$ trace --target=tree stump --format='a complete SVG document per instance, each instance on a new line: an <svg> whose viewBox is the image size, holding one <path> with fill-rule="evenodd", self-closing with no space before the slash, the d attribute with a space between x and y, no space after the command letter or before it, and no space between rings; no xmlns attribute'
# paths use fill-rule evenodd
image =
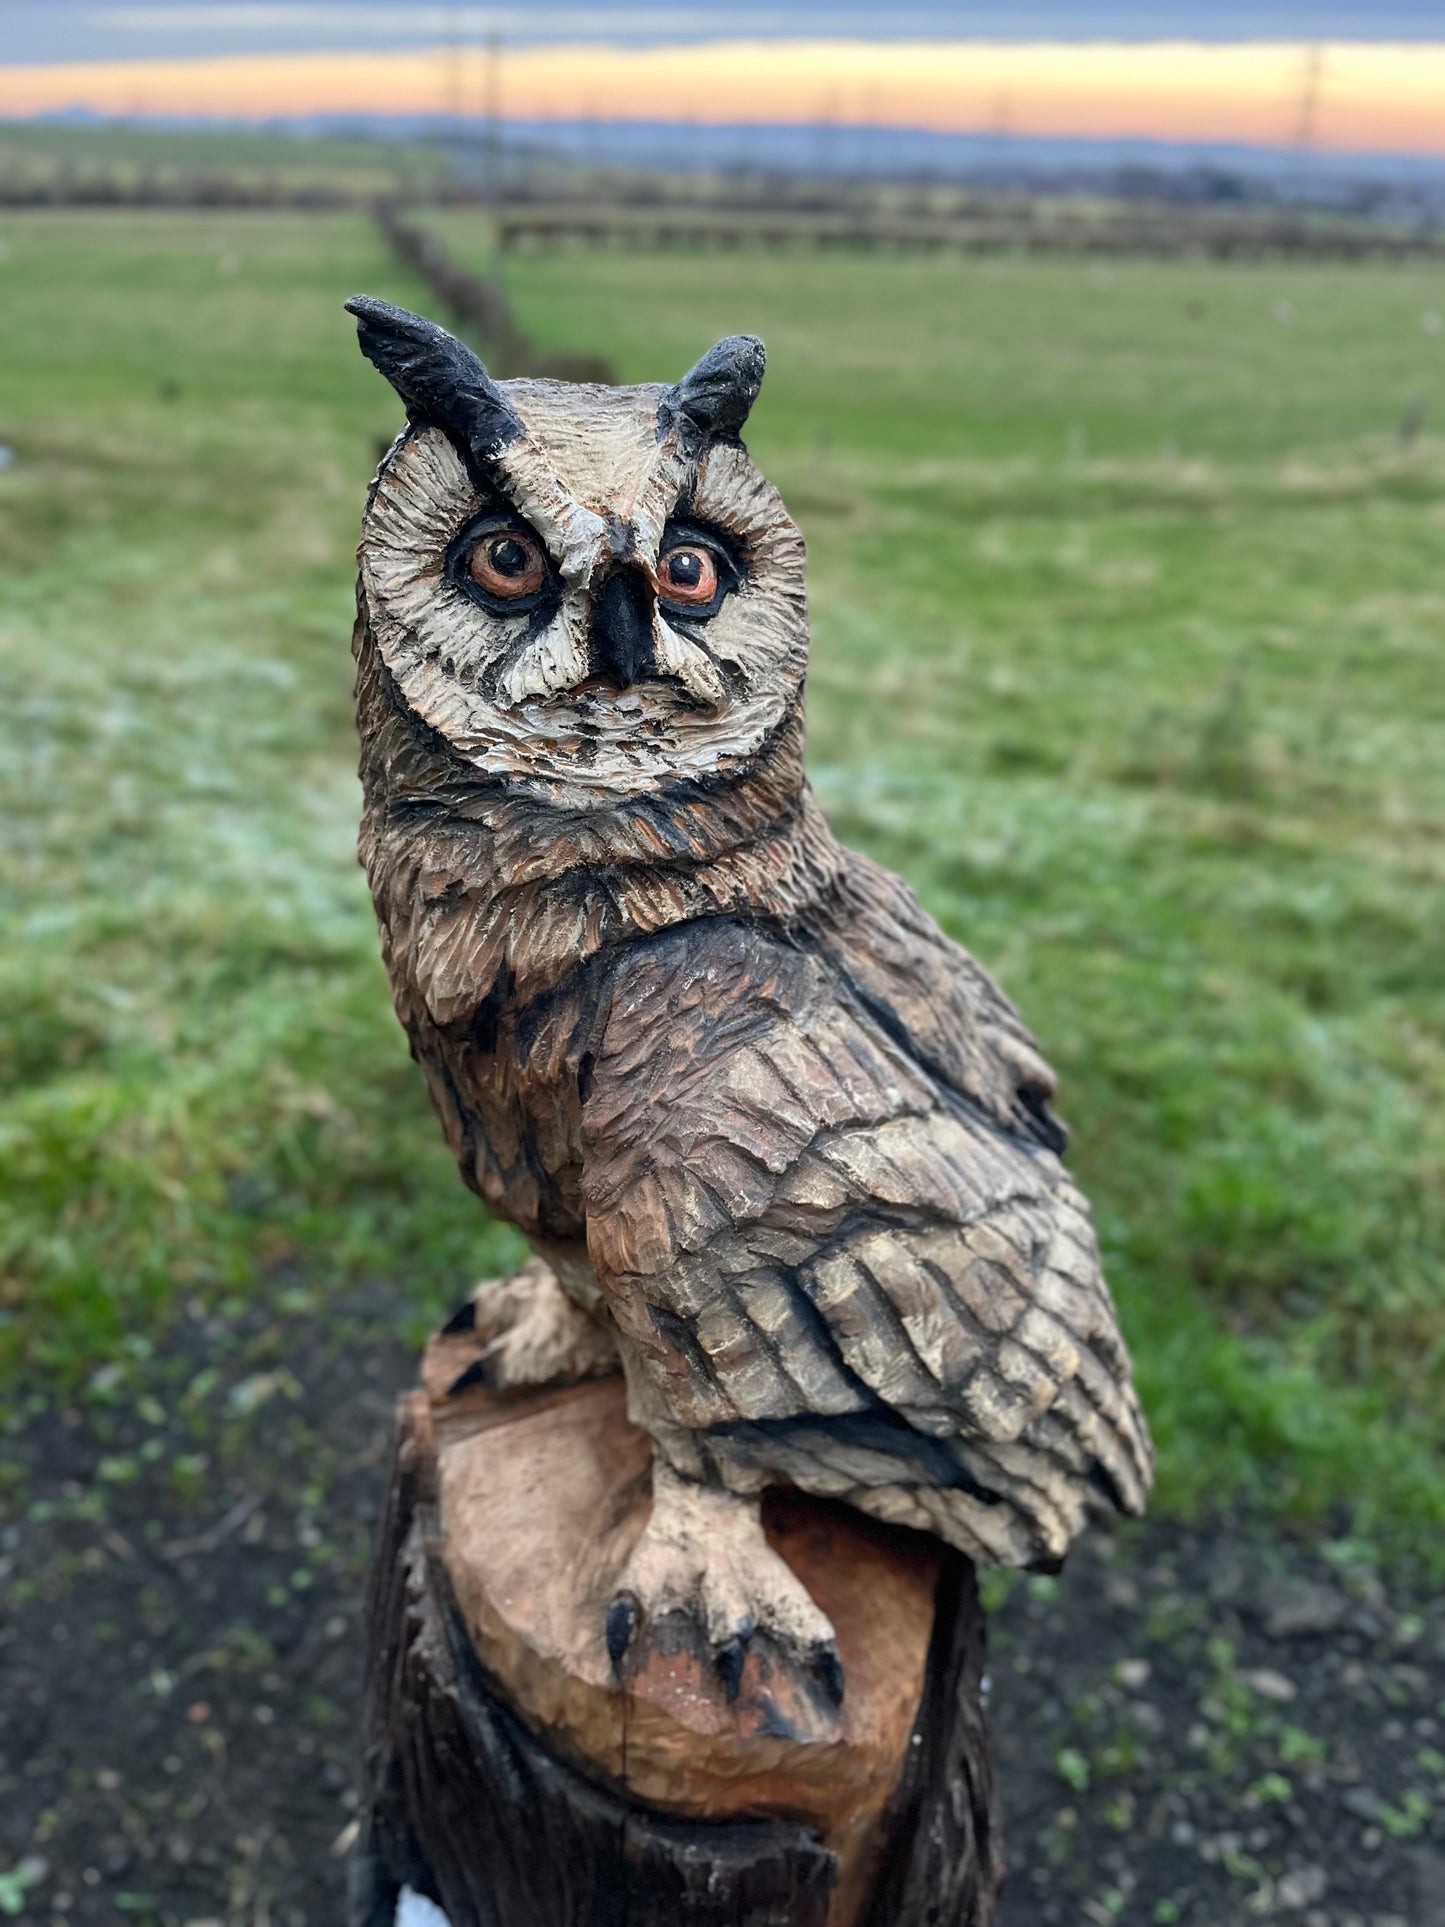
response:
<svg viewBox="0 0 1445 1927"><path fill-rule="evenodd" d="M649 1517L651 1440L629 1421L620 1376L507 1394L464 1380L483 1352L479 1333L450 1329L427 1346L420 1387L403 1402L369 1595L363 1814L351 1927L391 1927L402 1884L437 1902L454 1927L846 1927L989 1927L1002 1875L997 1810L980 1702L985 1627L970 1563L937 1543L788 1490L769 1494L764 1513L769 1539L835 1625L847 1686L839 1708L753 1644L731 1699L706 1661L681 1640L614 1674L603 1629L616 1574Z"/></svg>

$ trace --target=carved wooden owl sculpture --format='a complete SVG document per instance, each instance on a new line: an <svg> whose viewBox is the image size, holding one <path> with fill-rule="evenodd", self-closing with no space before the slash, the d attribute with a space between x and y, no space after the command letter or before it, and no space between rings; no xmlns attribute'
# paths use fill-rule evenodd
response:
<svg viewBox="0 0 1445 1927"><path fill-rule="evenodd" d="M835 840L802 774L807 633L803 539L739 439L764 371L763 344L745 336L719 342L677 385L609 388L491 379L472 352L434 325L378 300L354 298L360 345L405 401L409 423L383 460L364 514L355 645L365 807L361 844L397 1008L467 1183L526 1234L538 1258L501 1289L508 1311L485 1368L504 1385L624 1368L632 1414L656 1441L652 1518L618 1579L605 1633L615 1664L643 1632L673 1618L709 1644L727 1685L755 1634L766 1635L836 1696L843 1689L828 1622L763 1537L758 1496L781 1482L936 1535L979 1561L1054 1567L1093 1508L1143 1509L1152 1459L1084 1200L1061 1164L1052 1075L1012 1007L985 972L939 930L900 881Z"/></svg>

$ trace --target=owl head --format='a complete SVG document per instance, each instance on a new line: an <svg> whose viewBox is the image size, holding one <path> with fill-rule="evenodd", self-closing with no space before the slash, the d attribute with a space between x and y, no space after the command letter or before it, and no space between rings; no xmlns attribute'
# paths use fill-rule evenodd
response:
<svg viewBox="0 0 1445 1927"><path fill-rule="evenodd" d="M434 324L382 301L358 295L345 305L357 319L361 349L405 401L409 424L385 456L368 501L359 551L362 612L400 699L468 764L507 788L570 809L725 777L757 761L799 706L808 642L802 537L739 439L764 373L763 343L745 335L720 341L674 386L609 387L540 380L494 381L470 349Z"/></svg>

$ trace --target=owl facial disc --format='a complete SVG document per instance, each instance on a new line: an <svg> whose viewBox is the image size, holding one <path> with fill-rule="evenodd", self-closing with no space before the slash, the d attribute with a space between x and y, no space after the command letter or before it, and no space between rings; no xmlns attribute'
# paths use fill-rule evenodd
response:
<svg viewBox="0 0 1445 1927"><path fill-rule="evenodd" d="M411 425L383 462L365 518L359 554L363 601L378 648L405 703L475 769L561 807L585 807L733 771L754 758L799 702L808 643L802 538L738 438L763 377L763 344L745 335L719 342L676 385L618 388L534 380L494 382L474 353L434 324L365 296L346 304L357 315L362 349L405 400Z"/></svg>

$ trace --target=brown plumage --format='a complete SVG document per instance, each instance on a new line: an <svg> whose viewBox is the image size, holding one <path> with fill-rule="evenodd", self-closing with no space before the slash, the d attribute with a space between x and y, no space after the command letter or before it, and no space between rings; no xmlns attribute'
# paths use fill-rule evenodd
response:
<svg viewBox="0 0 1445 1927"><path fill-rule="evenodd" d="M998 986L923 911L905 885L834 839L802 774L806 630L802 539L737 438L763 370L760 343L722 342L675 388L600 389L490 380L468 351L414 316L358 299L362 346L407 400L410 424L384 461L366 510L355 641L365 809L361 844L398 1011L466 1180L547 1259L496 1356L504 1379L593 1370L615 1342L635 1415L656 1440L653 1520L620 1580L609 1640L616 1658L644 1624L675 1613L702 1629L727 1669L754 1628L810 1655L834 1691L828 1626L761 1538L755 1495L786 1481L938 1535L977 1558L1044 1567L1060 1561L1091 1508L1143 1509L1151 1457L1084 1201L1064 1170L1049 1067Z"/></svg>

